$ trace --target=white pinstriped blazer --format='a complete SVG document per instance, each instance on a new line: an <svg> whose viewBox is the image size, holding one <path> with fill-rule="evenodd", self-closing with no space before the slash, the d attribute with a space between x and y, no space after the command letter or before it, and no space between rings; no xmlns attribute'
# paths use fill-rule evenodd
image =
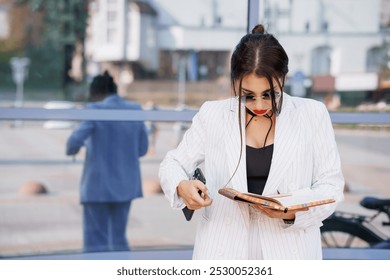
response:
<svg viewBox="0 0 390 280"><path fill-rule="evenodd" d="M238 100L234 98L226 100L206 102L194 118L191 127L184 136L182 141L176 149L168 152L161 164L159 173L161 186L172 207L179 210L185 206L183 200L177 196L176 188L180 181L188 179L198 165L204 164L203 168L207 182L207 186L213 201L212 205L201 209L202 216L198 226L194 248L193 259L248 259L251 246L249 239L250 221L248 205L234 202L218 194L218 190L226 184L236 168L240 152L240 138L238 122ZM282 110L276 121L274 151L269 175L263 194L289 193L304 188L333 197L338 203L343 199L344 180L341 170L340 161L330 118L325 106L320 102L309 99L292 97L284 93ZM308 211L297 213L295 223L287 227L281 219L274 219L261 215L257 237L261 242L262 258L267 259L322 259L320 232L319 228L324 220L336 209L336 203L312 208ZM245 152L245 110L242 106L243 154L237 172L228 186L247 193L246 159Z"/></svg>

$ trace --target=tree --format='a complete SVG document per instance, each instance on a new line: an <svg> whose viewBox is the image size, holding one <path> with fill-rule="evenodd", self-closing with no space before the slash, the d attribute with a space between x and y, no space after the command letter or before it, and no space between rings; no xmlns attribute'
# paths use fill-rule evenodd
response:
<svg viewBox="0 0 390 280"><path fill-rule="evenodd" d="M58 76L60 83L64 87L73 82L72 78L68 75L71 68L73 55L77 45L84 46L84 42L87 24L89 0L58 0L54 1L50 0L17 0L16 4L29 6L32 11L36 12L43 13L44 17L44 29L42 37L42 42L41 46L30 46L31 52L40 57L47 63L51 64L51 70L55 72ZM84 61L84 53L82 55Z"/></svg>

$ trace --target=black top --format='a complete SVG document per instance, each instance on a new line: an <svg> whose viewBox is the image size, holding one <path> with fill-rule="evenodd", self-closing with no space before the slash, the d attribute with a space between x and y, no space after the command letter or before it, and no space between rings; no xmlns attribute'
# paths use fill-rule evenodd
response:
<svg viewBox="0 0 390 280"><path fill-rule="evenodd" d="M255 148L247 145L246 148L247 177L248 185L248 192L259 194L262 194L268 177L271 165L272 158L273 152L273 143L263 148Z"/></svg>

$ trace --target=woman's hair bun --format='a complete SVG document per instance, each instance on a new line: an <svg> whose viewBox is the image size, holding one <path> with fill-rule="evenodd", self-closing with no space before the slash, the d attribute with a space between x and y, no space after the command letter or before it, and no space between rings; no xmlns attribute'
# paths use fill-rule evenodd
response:
<svg viewBox="0 0 390 280"><path fill-rule="evenodd" d="M263 34L265 33L265 29L263 25L261 24L257 24L252 30L252 34Z"/></svg>

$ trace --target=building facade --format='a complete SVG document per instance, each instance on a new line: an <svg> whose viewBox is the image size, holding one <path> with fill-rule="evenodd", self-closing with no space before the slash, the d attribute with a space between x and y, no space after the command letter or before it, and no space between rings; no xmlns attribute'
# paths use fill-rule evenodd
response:
<svg viewBox="0 0 390 280"><path fill-rule="evenodd" d="M137 1L115 0L96 0L91 7L90 51L89 62L101 65L120 65L118 72L123 81L130 82L134 79L155 76L161 79L176 79L184 72L187 80L215 80L222 76L228 76L229 62L230 55L235 45L246 32L247 26L247 1L223 0L204 0L200 1L180 0L153 0ZM377 91L383 78L382 72L389 68L387 64L390 38L388 34L389 13L385 11L389 4L388 0L344 0L340 1L326 0L259 0L259 21L264 24L269 32L275 34L286 49L290 59L290 72L287 84L292 90L292 94L304 96L313 91L321 99L335 94L353 92L353 96L361 99ZM123 67L124 61L127 66Z"/></svg>

